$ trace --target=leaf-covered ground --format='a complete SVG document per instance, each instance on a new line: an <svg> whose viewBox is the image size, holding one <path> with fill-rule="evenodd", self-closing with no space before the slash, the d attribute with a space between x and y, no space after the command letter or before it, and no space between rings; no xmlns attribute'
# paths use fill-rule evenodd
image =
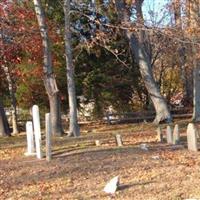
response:
<svg viewBox="0 0 200 200"><path fill-rule="evenodd" d="M110 125L92 124L82 127L82 136L76 139L64 137L53 140L53 159L50 163L44 160L38 160L34 157L24 157L26 139L24 135L7 138L0 138L0 199L21 200L38 199L65 199L90 200L99 199L117 199L122 200L126 199L135 200L143 199L160 200L195 198L200 198L200 153L189 152L186 147L185 138L186 124L182 122L180 126L181 130L182 145L174 146L167 145L166 143L161 144L156 141L156 134L155 127L149 124ZM120 187L114 196L109 196L102 191L107 181L116 175L120 175ZM114 136L117 132L121 134L124 143L124 147L116 147ZM146 143L149 147L148 151L143 150L139 147L141 143ZM94 140L101 140L102 145L99 147L94 146Z"/></svg>

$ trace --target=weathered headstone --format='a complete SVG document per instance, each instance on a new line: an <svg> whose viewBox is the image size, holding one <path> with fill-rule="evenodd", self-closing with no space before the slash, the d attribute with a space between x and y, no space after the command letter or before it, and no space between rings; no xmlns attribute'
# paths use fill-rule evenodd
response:
<svg viewBox="0 0 200 200"><path fill-rule="evenodd" d="M98 140L95 140L95 144L96 146L100 146L101 144L102 143Z"/></svg>
<svg viewBox="0 0 200 200"><path fill-rule="evenodd" d="M33 126L32 122L31 121L27 121L26 123L26 127L27 143L27 152L24 154L27 156L35 155L34 139Z"/></svg>
<svg viewBox="0 0 200 200"><path fill-rule="evenodd" d="M116 191L119 185L119 176L117 176L113 178L105 185L107 186L105 186L103 191L109 194L114 194Z"/></svg>
<svg viewBox="0 0 200 200"><path fill-rule="evenodd" d="M179 128L178 124L176 124L173 131L173 144L179 144L180 142L180 137Z"/></svg>
<svg viewBox="0 0 200 200"><path fill-rule="evenodd" d="M157 131L157 138L158 142L163 142L163 136L162 131L160 126L159 125L156 131Z"/></svg>
<svg viewBox="0 0 200 200"><path fill-rule="evenodd" d="M34 130L35 141L36 151L36 155L38 159L41 159L42 157L41 142L41 132L40 123L39 108L37 105L34 105L32 109L33 122Z"/></svg>
<svg viewBox="0 0 200 200"><path fill-rule="evenodd" d="M51 154L52 156L51 149L51 126L50 113L46 113L45 118L45 123L46 139L46 160L49 161L51 160Z"/></svg>
<svg viewBox="0 0 200 200"><path fill-rule="evenodd" d="M121 146L119 147L123 146L122 138L120 134L117 134L115 137L117 146Z"/></svg>
<svg viewBox="0 0 200 200"><path fill-rule="evenodd" d="M148 151L149 149L148 150L148 145L144 143L142 144L140 144L140 148L143 150Z"/></svg>
<svg viewBox="0 0 200 200"><path fill-rule="evenodd" d="M197 131L198 133L197 129L193 123L189 123L187 129L187 137L188 149L192 151L198 151L197 140Z"/></svg>
<svg viewBox="0 0 200 200"><path fill-rule="evenodd" d="M166 136L167 134L167 143L169 144L173 144L173 134L172 129L170 125L167 125Z"/></svg>

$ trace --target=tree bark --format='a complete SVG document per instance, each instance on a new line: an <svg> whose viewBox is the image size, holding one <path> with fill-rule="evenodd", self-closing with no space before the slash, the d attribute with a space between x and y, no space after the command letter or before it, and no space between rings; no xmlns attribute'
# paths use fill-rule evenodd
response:
<svg viewBox="0 0 200 200"><path fill-rule="evenodd" d="M192 93L192 89L194 89L190 86L191 84L193 75L189 73L187 73L186 62L187 62L186 55L186 44L184 44L180 43L178 48L179 62L178 64L180 68L180 76L182 80L183 88L183 104L187 106L192 104L193 95L191 95ZM177 33L184 41L184 36L182 24L181 7L181 0L173 0L173 9L174 13L175 25L177 32Z"/></svg>
<svg viewBox="0 0 200 200"><path fill-rule="evenodd" d="M199 60L198 62L196 56L197 55L197 51L194 43L192 46L193 51L192 51L194 56L193 61L193 115L192 119L193 121L198 122L200 121L200 64Z"/></svg>
<svg viewBox="0 0 200 200"><path fill-rule="evenodd" d="M191 37L192 43L192 47L193 65L193 118L192 116L193 121L197 122L200 121L200 60L198 57L198 47L196 44L199 38L199 33L198 31L200 23L199 15L200 9L200 1L198 0L192 0L190 1L189 2L189 13L190 17L189 15L190 22L189 20L190 27L192 31L192 39Z"/></svg>
<svg viewBox="0 0 200 200"><path fill-rule="evenodd" d="M10 95L12 111L12 130L13 128L12 132L13 134L17 134L19 133L18 129L17 120L17 113L16 98L13 86L13 84L9 70L9 68L7 66L3 65L2 66L2 67L6 76L6 77L8 84L9 91Z"/></svg>
<svg viewBox="0 0 200 200"><path fill-rule="evenodd" d="M127 39L128 37L130 48L131 48L131 52L133 55L139 66L140 72L142 76L145 86L149 94L154 106L156 112L156 116L154 120L154 123L158 123L164 120L168 121L166 122L171 122L172 118L166 103L163 97L160 93L159 89L154 79L151 66L151 61L147 53L147 50L145 46L145 37L146 33L144 29L144 23L142 10L142 6L143 0L137 0L135 1L136 9L137 20L138 30L138 35L134 33L127 29L126 34ZM124 0L120 0L115 2L119 18L121 22L121 24L128 26L130 29L131 25L130 18L130 14L129 14Z"/></svg>
<svg viewBox="0 0 200 200"><path fill-rule="evenodd" d="M55 95L49 97L50 99L50 113L53 113L53 116L51 118L51 127L53 131L53 134L59 136L61 136L63 132L62 127L61 120L62 122L61 117L61 115L60 98L57 92L56 94L53 94Z"/></svg>
<svg viewBox="0 0 200 200"><path fill-rule="evenodd" d="M11 133L8 122L5 112L4 108L1 102L0 103L0 136L11 136Z"/></svg>
<svg viewBox="0 0 200 200"><path fill-rule="evenodd" d="M59 90L58 90L55 78L53 71L52 60L51 51L47 27L45 21L45 17L41 2L41 0L33 0L35 9L35 11L39 26L42 39L44 54L44 64L43 68L44 76L44 83L49 99L51 118L52 134L56 136L61 136L63 132L61 120L61 114L59 96Z"/></svg>
<svg viewBox="0 0 200 200"><path fill-rule="evenodd" d="M78 124L77 113L76 91L75 89L74 70L72 55L71 42L70 22L70 0L65 0L64 3L65 24L65 37L64 35L65 43L65 50L66 62L67 80L68 88L69 108L69 117L70 115L69 122L70 120L69 129L69 136L79 136L80 134L80 129Z"/></svg>

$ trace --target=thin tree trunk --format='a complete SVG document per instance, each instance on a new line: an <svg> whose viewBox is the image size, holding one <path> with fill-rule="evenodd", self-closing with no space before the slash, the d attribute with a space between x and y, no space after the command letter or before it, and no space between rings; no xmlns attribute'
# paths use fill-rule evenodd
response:
<svg viewBox="0 0 200 200"><path fill-rule="evenodd" d="M17 117L16 98L13 86L13 82L11 78L10 72L8 66L7 66L4 64L2 64L2 69L3 69L8 83L8 87L10 95L12 111L12 122L13 134L17 134L19 132L18 130L17 121ZM1 29L2 41L4 45L6 42L6 35L4 33L4 29ZM3 55L2 60L6 60ZM4 50L3 51L4 53Z"/></svg>
<svg viewBox="0 0 200 200"><path fill-rule="evenodd" d="M55 78L53 71L52 60L51 51L47 27L45 22L45 18L44 13L41 2L41 0L33 0L36 14L42 38L42 40L44 51L44 64L43 68L44 74L44 83L49 99L51 118L52 134L56 136L61 136L63 132L61 120L60 104L59 97L59 90L58 90Z"/></svg>
<svg viewBox="0 0 200 200"><path fill-rule="evenodd" d="M11 133L8 122L5 112L4 108L1 102L0 103L0 136L11 136Z"/></svg>
<svg viewBox="0 0 200 200"><path fill-rule="evenodd" d="M192 92L190 88L190 84L192 76L191 74L189 75L186 71L186 52L185 45L181 43L182 44L179 44L178 54L179 56L179 62L178 64L180 68L180 76L182 80L183 88L183 103L184 105L188 105L191 104L192 100ZM179 34L182 38L184 40L183 28L182 25L181 6L181 0L173 0L173 8L174 12L175 24L177 30L177 34Z"/></svg>
<svg viewBox="0 0 200 200"><path fill-rule="evenodd" d="M200 121L200 62L198 62L196 57L197 55L197 50L193 39L192 49L193 57L194 55L193 62L193 114L192 118L194 122Z"/></svg>
<svg viewBox="0 0 200 200"><path fill-rule="evenodd" d="M64 3L65 24L65 38L64 36L65 42L65 49L67 77L68 90L69 106L69 111L70 119L69 117L70 122L69 127L69 136L79 136L80 134L80 129L78 124L77 113L76 90L75 92L74 69L72 56L71 41L70 22L70 0L65 0Z"/></svg>
<svg viewBox="0 0 200 200"><path fill-rule="evenodd" d="M13 87L13 83L10 75L9 68L7 66L3 65L2 66L2 67L6 76L8 84L9 91L10 95L12 111L12 126L13 130L12 132L13 134L17 134L19 133L18 129L17 120L17 114L16 99L15 93Z"/></svg>
<svg viewBox="0 0 200 200"><path fill-rule="evenodd" d="M144 39L145 35L146 34L144 30L142 30L144 22L143 21L142 8L141 8L143 1L144 0L135 0L136 3L137 21L139 25L138 33L139 31L139 36L128 30L126 31L126 35L129 41L131 51L134 57L139 65L140 72L142 76L145 86L149 94L154 106L156 113L156 117L154 121L154 123L158 123L161 121L165 120L171 123L172 119L172 118L166 103L163 97L160 93L159 89L154 79L151 66L151 61L148 55L147 54L147 50L145 47L145 43ZM116 1L116 6L119 18L122 24L126 24L129 28L131 24L130 20L130 16L127 10L124 0L118 0L120 1Z"/></svg>
<svg viewBox="0 0 200 200"><path fill-rule="evenodd" d="M192 31L192 46L193 64L193 118L192 118L194 122L200 121L200 60L198 57L198 47L196 44L199 38L198 32L195 32L198 30L200 23L199 15L200 9L200 0L192 0L188 3L190 3L189 8L190 8L189 13L190 23L190 27Z"/></svg>

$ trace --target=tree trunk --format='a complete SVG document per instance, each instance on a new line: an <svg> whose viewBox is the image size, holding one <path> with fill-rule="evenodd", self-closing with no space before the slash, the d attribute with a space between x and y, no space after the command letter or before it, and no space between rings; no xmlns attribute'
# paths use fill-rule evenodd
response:
<svg viewBox="0 0 200 200"><path fill-rule="evenodd" d="M198 122L196 121L200 121L200 63L196 57L197 55L197 50L194 43L194 39L193 42L192 48L193 50L192 52L194 57L193 60L193 118L192 116L193 121Z"/></svg>
<svg viewBox="0 0 200 200"><path fill-rule="evenodd" d="M51 118L51 125L52 123L51 127L53 131L53 134L59 136L61 136L62 131L63 133L61 121L61 117L60 112L61 114L60 101L59 95L58 93L54 93L56 94L52 96L49 96L50 104L50 113L53 113L53 116Z"/></svg>
<svg viewBox="0 0 200 200"><path fill-rule="evenodd" d="M64 3L65 24L65 38L64 36L65 42L65 49L67 77L68 90L69 106L69 117L70 115L69 122L70 120L69 129L69 136L79 136L80 134L80 129L78 124L77 113L76 90L75 92L74 69L72 56L71 41L70 22L70 0L65 0Z"/></svg>
<svg viewBox="0 0 200 200"><path fill-rule="evenodd" d="M0 103L0 136L11 136L11 133L8 122L4 109L4 108L1 102Z"/></svg>
<svg viewBox="0 0 200 200"><path fill-rule="evenodd" d="M127 29L126 34L127 38L128 38L132 54L134 54L134 57L139 65L140 72L142 76L145 86L149 94L154 106L156 113L156 117L154 121L154 123L158 123L161 121L166 120L167 122L171 122L172 118L166 103L163 97L160 93L159 89L154 79L151 66L151 61L148 55L147 54L147 50L145 46L145 40L144 40L146 33L143 26L144 26L144 23L142 11L141 5L142 7L143 0L136 0L136 7L138 27L139 36L138 36L132 32ZM120 20L123 25L125 24L126 25L130 28L131 27L130 16L126 7L124 0L118 0L120 1L116 1L116 6L118 14Z"/></svg>
<svg viewBox="0 0 200 200"><path fill-rule="evenodd" d="M2 66L2 67L6 76L8 84L8 85L10 96L12 108L12 126L13 130L12 133L15 134L19 133L18 129L17 120L17 114L16 99L15 93L13 88L13 84L9 70L9 68L7 66L3 65Z"/></svg>
<svg viewBox="0 0 200 200"><path fill-rule="evenodd" d="M51 51L47 27L46 26L44 12L42 7L41 0L33 0L36 14L42 38L42 40L44 51L44 64L43 68L44 74L44 83L49 99L51 118L52 134L56 136L61 136L63 132L61 120L61 113L59 97L58 93L59 93L53 71L52 60Z"/></svg>
<svg viewBox="0 0 200 200"><path fill-rule="evenodd" d="M185 44L180 43L179 46L178 52L179 58L179 62L178 64L180 68L180 76L182 80L183 88L183 104L187 106L192 104L192 100L193 96L191 95L192 93L191 86L190 88L190 83L192 80L192 75L188 73L187 74L186 65L186 61L187 63L186 56L186 48ZM175 23L176 28L177 32L184 41L184 36L182 24L181 7L181 0L173 0L173 7Z"/></svg>
<svg viewBox="0 0 200 200"><path fill-rule="evenodd" d="M188 3L190 3L189 8L190 8L189 12L190 16L189 15L190 23L190 27L192 31L192 39L191 37L192 43L192 47L193 65L193 121L198 122L196 121L200 121L200 59L198 58L198 54L199 48L196 44L199 39L198 30L200 23L199 15L200 9L200 1L198 0L192 0Z"/></svg>

